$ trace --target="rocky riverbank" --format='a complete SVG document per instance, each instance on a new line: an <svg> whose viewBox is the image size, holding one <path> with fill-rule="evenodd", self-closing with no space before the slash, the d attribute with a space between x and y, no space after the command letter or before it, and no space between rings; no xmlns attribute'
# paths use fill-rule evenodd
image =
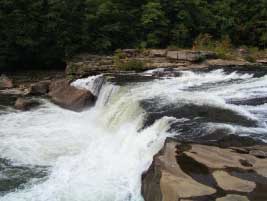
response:
<svg viewBox="0 0 267 201"><path fill-rule="evenodd" d="M143 174L142 185L142 194L146 201L251 201L267 201L267 148L266 144L259 140L255 140L249 137L240 137L215 129L214 133L209 134L212 138L206 135L202 138L197 138L193 141L186 138L169 138L160 152L155 156L152 164L147 172ZM143 62L142 71L150 70L155 68L163 70L151 71L147 73L124 72L117 68L113 56L105 56L83 55L70 61L66 70L66 77L61 74L57 76L53 75L41 78L18 82L15 77L2 76L0 82L2 93L0 93L1 101L22 111L29 110L39 105L38 97L43 97L64 108L78 112L94 105L100 88L94 89L77 88L71 80L81 77L103 73L106 81L122 86L126 83L147 82L164 77L177 77L181 76L180 70L189 69L208 70L222 67L226 70L238 69L240 71L252 71L255 77L266 75L266 69L262 63L252 63L244 61L233 61L218 59L216 53L199 51L183 51L151 50L142 53L136 50L123 50L124 57L120 59L122 63L133 59ZM185 118L191 119L188 124L179 122L177 126L172 125L172 129L186 134L191 132L193 127L202 127L201 121L233 124L255 128L258 122L253 119L249 119L231 108L222 108L217 105L208 106L189 104L183 106L169 105L165 106L158 104L159 99L145 99L140 101L140 105L147 113L144 128L151 126L159 119L165 116L171 116L178 119ZM266 97L256 98L236 101L230 100L231 104L260 105L266 103ZM97 87L101 87L104 78L96 76ZM218 81L219 86L224 82ZM188 82L195 82L194 78ZM195 89L190 87L189 92ZM207 85L203 84L204 90ZM196 131L200 134L200 129Z"/></svg>
<svg viewBox="0 0 267 201"><path fill-rule="evenodd" d="M232 67L230 68L239 67L249 67L262 66L266 65L265 59L261 59L253 63L249 62L244 59L240 58L233 60L220 59L216 53L208 51L180 50L154 49L141 51L136 49L124 49L119 52L109 56L101 55L82 54L74 57L67 62L66 74L68 78L72 79L94 75L101 73L116 73L122 71L118 65L116 60L119 56L120 63L126 63L130 61L136 61L143 64L142 65L139 70L143 71L158 68L187 69L198 69L209 68Z"/></svg>
<svg viewBox="0 0 267 201"><path fill-rule="evenodd" d="M90 91L76 88L77 87L71 86L70 80L67 80L62 72L51 72L53 73L45 72L40 72L40 74L36 77L31 78L20 74L13 75L9 77L3 74L0 78L0 88L2 91L1 95L1 99L8 99L2 104L6 105L11 106L18 110L26 111L36 107L41 104L36 100L39 97L47 98L56 104L63 108L79 112L95 103L95 97ZM41 74L44 73L44 75Z"/></svg>
<svg viewBox="0 0 267 201"><path fill-rule="evenodd" d="M267 145L258 145L247 147L237 147L233 146L226 148L222 148L215 146L187 143L181 143L173 139L166 140L164 148L154 157L153 163L148 171L144 174L143 179L142 192L146 201L236 201L262 201L267 200L267 196L266 192L267 186Z"/></svg>

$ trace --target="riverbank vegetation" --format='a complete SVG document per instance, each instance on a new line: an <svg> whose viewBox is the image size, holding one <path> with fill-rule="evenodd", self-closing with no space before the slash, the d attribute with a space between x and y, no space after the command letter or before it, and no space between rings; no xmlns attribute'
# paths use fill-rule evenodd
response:
<svg viewBox="0 0 267 201"><path fill-rule="evenodd" d="M120 48L164 48L172 46L180 48L204 48L202 43L206 36L210 36L203 42L208 43L205 49L214 49L223 57L232 57L232 48L241 46L252 47L255 55L260 53L255 49L265 49L267 45L267 7L266 0L243 1L229 0L189 0L185 1L179 0L137 0L133 1L125 0L22 0L15 1L8 0L2 0L0 7L0 68L14 67L18 68L35 67L40 68L58 66L68 57L81 52L102 53L108 53Z"/></svg>
<svg viewBox="0 0 267 201"><path fill-rule="evenodd" d="M228 35L224 36L220 39L219 40L215 40L210 34L200 34L195 40L193 43L193 49L197 50L201 50L212 51L216 53L219 58L224 59L236 60L237 59L244 59L250 62L255 62L256 60L266 56L267 54L267 53L266 49L260 49L257 47L250 47L242 46L238 49L236 49Z"/></svg>

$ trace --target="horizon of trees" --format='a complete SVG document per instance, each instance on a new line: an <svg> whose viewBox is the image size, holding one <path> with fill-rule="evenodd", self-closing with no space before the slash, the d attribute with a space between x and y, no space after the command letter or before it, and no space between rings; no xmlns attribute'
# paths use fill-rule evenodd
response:
<svg viewBox="0 0 267 201"><path fill-rule="evenodd" d="M0 69L10 67L21 68L34 67L38 68L55 67L61 64L67 58L80 52L103 53L109 53L119 48L165 48L169 46L184 48L192 47L194 40L201 34L209 34L215 39L220 39L228 35L234 46L253 46L261 48L267 48L267 5L266 0L171 0L49 0L1 0L0 7Z"/></svg>

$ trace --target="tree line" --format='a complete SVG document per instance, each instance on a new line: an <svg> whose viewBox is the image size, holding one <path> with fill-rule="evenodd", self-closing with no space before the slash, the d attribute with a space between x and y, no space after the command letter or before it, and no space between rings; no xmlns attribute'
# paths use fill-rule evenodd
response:
<svg viewBox="0 0 267 201"><path fill-rule="evenodd" d="M183 48L192 47L195 39L201 34L208 34L217 39L227 36L235 46L245 45L266 48L267 44L267 5L266 0L146 0L15 0L1 0L0 7L0 67L13 67L22 68L31 67L42 68L60 65L65 59L80 52L107 53L119 48L164 48L172 46Z"/></svg>

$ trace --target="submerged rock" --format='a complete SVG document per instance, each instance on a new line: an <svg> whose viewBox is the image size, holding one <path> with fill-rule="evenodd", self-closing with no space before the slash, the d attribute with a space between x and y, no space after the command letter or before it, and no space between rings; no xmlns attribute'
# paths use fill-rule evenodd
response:
<svg viewBox="0 0 267 201"><path fill-rule="evenodd" d="M24 166L12 163L12 162L5 159L0 158L0 168L1 172L0 183L0 197L12 192L16 191L19 189L25 189L27 182L28 184L33 180L40 179L46 177L48 174L48 167L40 166L32 166L34 165L28 166Z"/></svg>
<svg viewBox="0 0 267 201"><path fill-rule="evenodd" d="M23 98L18 98L15 103L15 107L17 110L21 110L25 111L30 110L30 109L39 105L40 104L36 101Z"/></svg>
<svg viewBox="0 0 267 201"><path fill-rule="evenodd" d="M0 77L0 90L3 89L8 89L13 88L13 84L12 80L7 77L8 76L2 75Z"/></svg>
<svg viewBox="0 0 267 201"><path fill-rule="evenodd" d="M193 120L197 117L203 122L226 123L230 123L245 126L256 126L258 122L256 120L248 118L248 117L238 113L237 111L232 110L228 108L223 108L212 105L199 105L191 103L186 104L182 105L174 104L162 105L158 104L157 99L148 99L150 100L145 100L140 103L142 108L146 110L148 114L144 124L144 127L150 126L158 119L165 116L170 116L174 117L178 119L185 118ZM179 123L178 129L180 129L180 125ZM172 126L175 128L175 125Z"/></svg>
<svg viewBox="0 0 267 201"><path fill-rule="evenodd" d="M78 89L70 85L68 81L63 79L64 80L57 80L51 83L49 91L49 95L52 101L53 102L58 105L64 108L79 112L80 111L81 111L85 108L93 105L95 101L95 97L90 91L86 90Z"/></svg>

